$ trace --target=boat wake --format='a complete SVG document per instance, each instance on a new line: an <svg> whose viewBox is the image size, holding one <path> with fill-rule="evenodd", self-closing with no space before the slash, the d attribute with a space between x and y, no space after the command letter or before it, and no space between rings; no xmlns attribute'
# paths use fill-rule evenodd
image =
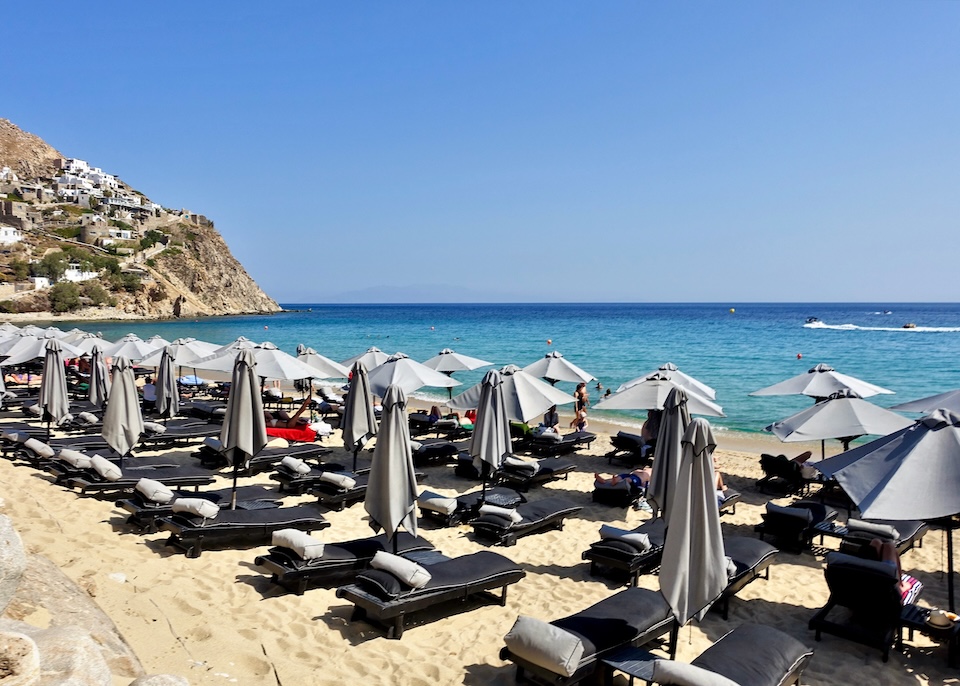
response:
<svg viewBox="0 0 960 686"><path fill-rule="evenodd" d="M852 324L843 324L833 325L818 321L803 324L804 328L837 330L846 331L850 330L865 331L904 332L960 332L960 327L928 327L924 326L898 327L874 327L860 326Z"/></svg>

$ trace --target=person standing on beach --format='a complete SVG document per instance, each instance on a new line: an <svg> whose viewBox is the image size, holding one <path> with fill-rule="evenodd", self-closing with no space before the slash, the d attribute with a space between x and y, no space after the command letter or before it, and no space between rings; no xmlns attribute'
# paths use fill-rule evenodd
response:
<svg viewBox="0 0 960 686"><path fill-rule="evenodd" d="M581 381L578 385L574 393L575 403L575 412L574 417L569 426L571 428L581 423L585 423L586 415L586 409L589 404L589 395L586 389L586 383Z"/></svg>

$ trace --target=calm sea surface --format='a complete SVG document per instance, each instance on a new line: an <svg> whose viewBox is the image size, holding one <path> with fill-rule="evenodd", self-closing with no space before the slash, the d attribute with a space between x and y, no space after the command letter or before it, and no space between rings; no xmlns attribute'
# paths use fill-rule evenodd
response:
<svg viewBox="0 0 960 686"><path fill-rule="evenodd" d="M960 387L960 304L727 304L570 304L345 305L285 304L290 311L270 316L244 316L156 322L81 322L76 325L114 340L131 331L145 338L157 334L169 339L184 335L223 344L242 336L258 341L269 340L292 354L301 342L338 361L375 346L388 353L401 351L420 362L447 348L501 365L513 363L524 367L553 349L598 378L604 387L613 387L669 362L714 388L727 417L710 421L717 427L752 433L811 404L803 397L749 397L747 393L802 372L823 361L839 371L891 389L896 395L873 397L871 401L886 406ZM455 393L481 380L485 369L455 375L464 383ZM607 414L608 419L630 423L642 418L643 413ZM808 317L817 317L821 323L805 326ZM601 392L590 388L595 403ZM446 391L437 390L435 397L446 398ZM557 385L572 392L572 383ZM917 328L903 329L904 323L914 323ZM431 388L418 395L431 396Z"/></svg>

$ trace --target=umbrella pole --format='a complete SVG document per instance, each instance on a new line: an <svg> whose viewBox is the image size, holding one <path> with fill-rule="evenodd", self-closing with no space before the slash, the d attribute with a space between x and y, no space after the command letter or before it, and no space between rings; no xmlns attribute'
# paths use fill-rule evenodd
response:
<svg viewBox="0 0 960 686"><path fill-rule="evenodd" d="M947 536L948 575L948 605L950 612L955 612L954 583L954 567L952 534L954 522L952 518L948 521Z"/></svg>
<svg viewBox="0 0 960 686"><path fill-rule="evenodd" d="M821 439L821 459L825 459L825 440Z"/></svg>
<svg viewBox="0 0 960 686"><path fill-rule="evenodd" d="M392 538L393 550L393 555L398 555L398 542L399 528L394 531Z"/></svg>
<svg viewBox="0 0 960 686"><path fill-rule="evenodd" d="M233 455L233 481L231 497L231 503L230 510L236 510L239 464L239 457L243 454L240 450L235 448Z"/></svg>
<svg viewBox="0 0 960 686"><path fill-rule="evenodd" d="M354 449L353 456L353 467L352 471L356 474L357 466L357 461L358 453L360 449L360 446L358 446Z"/></svg>

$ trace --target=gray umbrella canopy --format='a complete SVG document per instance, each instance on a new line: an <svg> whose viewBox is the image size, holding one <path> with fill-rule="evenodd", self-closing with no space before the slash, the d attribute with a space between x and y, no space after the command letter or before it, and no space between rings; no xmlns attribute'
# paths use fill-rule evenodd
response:
<svg viewBox="0 0 960 686"><path fill-rule="evenodd" d="M26 335L13 338L15 344L7 348L4 353L8 356L3 363L8 366L22 363L45 357L47 343L52 340L57 340L60 345L61 359L66 359L83 356L84 352L71 344L60 341L54 334L41 332L39 336Z"/></svg>
<svg viewBox="0 0 960 686"><path fill-rule="evenodd" d="M595 409L646 410L663 409L667 397L673 389L682 387L669 378L666 373L656 372L637 383L613 394L608 398L596 404ZM685 389L687 397L687 406L690 414L720 417L724 416L722 409L719 405L689 389Z"/></svg>
<svg viewBox="0 0 960 686"><path fill-rule="evenodd" d="M773 385L750 393L751 396L796 395L805 395L817 398L826 398L836 392L844 390L852 390L862 398L869 397L880 394L892 394L892 391L838 372L831 366L824 364L819 364L804 373Z"/></svg>
<svg viewBox="0 0 960 686"><path fill-rule="evenodd" d="M572 395L565 393L538 378L523 371L515 365L508 365L499 370L502 379L504 400L507 416L510 421L527 422L542 414L552 406L568 404L574 402ZM458 395L446 403L452 408L462 410L478 408L482 391L482 382Z"/></svg>
<svg viewBox="0 0 960 686"><path fill-rule="evenodd" d="M498 371L492 370L486 373L480 385L481 390L473 432L471 436L468 451L469 455L474 458L474 465L479 471L485 463L492 470L499 469L505 458L513 454L504 389L505 385L504 379Z"/></svg>
<svg viewBox="0 0 960 686"><path fill-rule="evenodd" d="M315 374L313 368L307 365L288 353L281 350L271 342L264 342L258 345L249 346L245 345L240 349L250 350L254 355L257 373L260 378L287 380L294 380L312 378ZM216 371L229 371L234 368L236 349L228 349L223 352L214 354L196 361L191 366L197 369Z"/></svg>
<svg viewBox="0 0 960 686"><path fill-rule="evenodd" d="M170 345L164 347L155 383L156 391L155 411L163 418L171 418L179 414L179 392L177 384L175 371L174 352Z"/></svg>
<svg viewBox="0 0 960 686"><path fill-rule="evenodd" d="M89 391L89 401L99 408L103 408L108 400L110 391L110 380L106 365L103 358L101 345L97 344L91 348Z"/></svg>
<svg viewBox="0 0 960 686"><path fill-rule="evenodd" d="M236 356L231 378L231 387L220 438L223 453L229 456L233 463L233 492L231 498L231 508L236 509L236 495L238 472L241 464L258 454L268 441L263 410L261 394L255 357L250 349L239 350Z"/></svg>
<svg viewBox="0 0 960 686"><path fill-rule="evenodd" d="M446 374L451 374L460 371L471 371L486 366L492 365L493 363L458 353L451 349L445 347L438 355L423 362L424 365L436 371Z"/></svg>
<svg viewBox="0 0 960 686"><path fill-rule="evenodd" d="M827 476L834 477L858 508L864 518L903 520L923 520L950 517L960 513L960 424L960 414L947 410L938 410L903 429L818 463L816 468ZM948 525L948 584L950 609L954 610L952 525Z"/></svg>
<svg viewBox="0 0 960 686"><path fill-rule="evenodd" d="M354 365L351 373L350 390L345 399L342 422L344 446L348 450L353 452L356 461L356 455L373 436L377 435L378 429L365 367L359 360Z"/></svg>
<svg viewBox="0 0 960 686"><path fill-rule="evenodd" d="M667 529L659 577L661 591L682 626L693 617L702 620L710 605L720 596L727 584L726 561L719 516L713 458L716 445L709 423L705 419L697 418L691 421L683 438L683 453L675 497L671 505L670 525Z"/></svg>
<svg viewBox="0 0 960 686"><path fill-rule="evenodd" d="M69 399L67 388L61 342L56 339L50 339L45 343L46 349L44 358L42 382L40 387L38 404L42 411L42 419L47 422L58 423L69 413Z"/></svg>
<svg viewBox="0 0 960 686"><path fill-rule="evenodd" d="M110 395L104 415L101 433L108 445L121 456L127 455L139 441L144 429L140 402L135 383L134 372L128 360L123 356L116 358L113 365Z"/></svg>
<svg viewBox="0 0 960 686"><path fill-rule="evenodd" d="M648 499L654 502L662 517L669 525L671 512L670 506L677 489L677 481L682 461L682 441L691 420L687 405L687 393L683 388L675 387L670 392L664 402L664 407L657 439L656 456L653 465L651 479L648 489Z"/></svg>
<svg viewBox="0 0 960 686"><path fill-rule="evenodd" d="M313 378L321 379L336 378L347 378L349 375L349 368L317 353L314 349L301 345L297 348L297 359L315 370Z"/></svg>
<svg viewBox="0 0 960 686"><path fill-rule="evenodd" d="M899 411L925 413L931 413L939 409L944 409L960 413L960 389L955 389L950 391L920 399L892 406L890 409Z"/></svg>
<svg viewBox="0 0 960 686"><path fill-rule="evenodd" d="M340 362L344 367L352 368L355 363L359 361L363 364L366 370L372 370L387 361L388 355L375 347L370 347L365 352L347 359Z"/></svg>
<svg viewBox="0 0 960 686"><path fill-rule="evenodd" d="M416 502L418 490L410 443L409 424L406 412L406 394L398 385L391 385L385 391L383 401L383 417L374 451L364 506L370 517L370 524L376 533L383 529L389 540L393 540L401 524L412 536L417 536Z"/></svg>
<svg viewBox="0 0 960 686"><path fill-rule="evenodd" d="M129 360L135 362L140 360L157 350L157 346L146 342L133 333L130 333L111 345L107 345L103 352L105 357L125 357Z"/></svg>
<svg viewBox="0 0 960 686"><path fill-rule="evenodd" d="M542 378L553 384L558 381L564 381L576 383L583 382L589 382L597 378L568 361L559 351L552 351L539 360L523 368L523 371L534 376Z"/></svg>
<svg viewBox="0 0 960 686"><path fill-rule="evenodd" d="M208 343L192 338L178 338L162 348L158 349L146 356L140 361L140 365L158 367L165 350L170 348L175 366L180 367L192 367L196 361L211 355L218 347L213 344Z"/></svg>
<svg viewBox="0 0 960 686"><path fill-rule="evenodd" d="M461 383L410 358L402 352L397 352L392 355L382 364L369 372L368 379L371 392L378 396L383 396L390 385L399 385L407 394L426 386L430 387L451 388L462 384Z"/></svg>
<svg viewBox="0 0 960 686"><path fill-rule="evenodd" d="M716 400L716 393L715 389L684 373L674 364L669 362L660 366L657 370L636 378L621 385L617 390L617 392L624 390L632 386L642 382L653 374L660 373L677 385L683 388L690 390L699 395L710 400Z"/></svg>
<svg viewBox="0 0 960 686"><path fill-rule="evenodd" d="M145 341L156 348L161 349L169 345L170 345L171 341L166 340L159 335L153 335Z"/></svg>
<svg viewBox="0 0 960 686"><path fill-rule="evenodd" d="M111 343L103 339L102 335L98 333L86 333L70 342L78 349L89 355L95 346L99 346L102 352Z"/></svg>
<svg viewBox="0 0 960 686"><path fill-rule="evenodd" d="M842 439L848 445L850 439L865 435L886 435L909 426L912 421L895 413L867 402L851 391L840 391L792 416L764 427L784 442L799 442L811 440Z"/></svg>

